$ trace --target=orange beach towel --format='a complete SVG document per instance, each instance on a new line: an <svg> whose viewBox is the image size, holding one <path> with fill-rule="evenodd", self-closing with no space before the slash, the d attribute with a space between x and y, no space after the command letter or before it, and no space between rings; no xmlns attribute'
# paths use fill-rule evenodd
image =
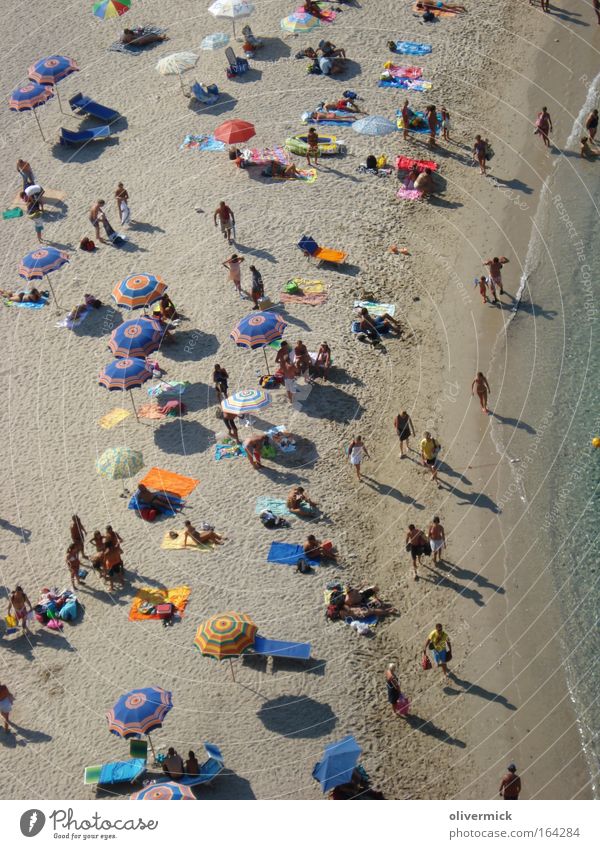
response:
<svg viewBox="0 0 600 849"><path fill-rule="evenodd" d="M183 499L189 495L195 489L200 480L184 476L155 467L152 467L140 482L150 489L165 493L170 493L178 496Z"/></svg>
<svg viewBox="0 0 600 849"><path fill-rule="evenodd" d="M133 621L141 621L161 618L156 614L144 614L139 612L139 608L142 603L148 602L154 606L166 603L172 603L181 617L183 614L191 591L190 587L184 586L179 586L169 589L154 588L146 587L140 588L133 600L129 615L129 619Z"/></svg>

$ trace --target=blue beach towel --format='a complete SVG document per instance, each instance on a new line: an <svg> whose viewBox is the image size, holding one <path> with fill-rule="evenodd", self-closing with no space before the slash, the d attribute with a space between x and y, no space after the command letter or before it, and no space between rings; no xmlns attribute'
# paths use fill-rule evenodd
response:
<svg viewBox="0 0 600 849"><path fill-rule="evenodd" d="M321 564L319 561L307 558L301 545L278 542L272 542L267 557L267 562L278 563L293 566L297 565L299 559L304 559L310 566L317 567Z"/></svg>
<svg viewBox="0 0 600 849"><path fill-rule="evenodd" d="M264 511L268 510L277 516L290 516L291 514L287 507L285 500L271 497L272 496L259 496L256 500L255 512L258 516Z"/></svg>
<svg viewBox="0 0 600 849"><path fill-rule="evenodd" d="M381 317L373 316L375 327L380 335L385 335L390 332L390 329L384 325L384 321ZM352 333L357 334L362 332L360 326L360 321L356 320L352 322L351 329Z"/></svg>
<svg viewBox="0 0 600 849"><path fill-rule="evenodd" d="M419 92L431 91L432 85L429 81L420 80L416 80L404 77L392 78L394 79L379 80L378 87L401 89Z"/></svg>
<svg viewBox="0 0 600 849"><path fill-rule="evenodd" d="M400 54L420 56L428 54L432 52L432 46L428 44L412 42L410 41L397 41L395 44L395 52Z"/></svg>
<svg viewBox="0 0 600 849"><path fill-rule="evenodd" d="M14 307L33 309L40 309L44 307L48 304L48 296L44 296L37 302L16 302L5 299L4 298L3 302L5 306Z"/></svg>
<svg viewBox="0 0 600 849"><path fill-rule="evenodd" d="M420 134L429 134L429 129L424 111L414 110L414 116L421 119L421 126L416 127L411 125L410 128L410 132ZM396 113L398 129L403 129L402 111L397 109ZM438 127L436 131L436 135L439 135L442 120L441 113L437 113L438 123Z"/></svg>
<svg viewBox="0 0 600 849"><path fill-rule="evenodd" d="M246 452L243 446L231 443L224 443L215 445L215 460L218 461L224 459L234 459L238 457L246 457Z"/></svg>
<svg viewBox="0 0 600 849"><path fill-rule="evenodd" d="M225 143L217 140L212 135L204 134L199 135L189 134L185 138L179 149L184 150L215 151L223 151L226 147Z"/></svg>
<svg viewBox="0 0 600 849"><path fill-rule="evenodd" d="M140 511L143 509L155 509L161 515L169 517L175 516L177 511L183 509L184 501L178 497L169 493L163 493L168 497L169 501L172 505L172 509L160 507L149 507L149 505L139 504L137 498L137 492L131 498L128 504L128 509L133 510Z"/></svg>

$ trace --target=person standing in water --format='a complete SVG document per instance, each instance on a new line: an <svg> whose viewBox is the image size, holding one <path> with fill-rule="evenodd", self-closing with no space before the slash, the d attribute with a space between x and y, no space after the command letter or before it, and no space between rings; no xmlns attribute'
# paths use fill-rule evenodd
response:
<svg viewBox="0 0 600 849"><path fill-rule="evenodd" d="M472 383L472 396L477 393L480 403L482 411L486 414L488 413L488 396L492 393L488 381L482 372L478 372Z"/></svg>

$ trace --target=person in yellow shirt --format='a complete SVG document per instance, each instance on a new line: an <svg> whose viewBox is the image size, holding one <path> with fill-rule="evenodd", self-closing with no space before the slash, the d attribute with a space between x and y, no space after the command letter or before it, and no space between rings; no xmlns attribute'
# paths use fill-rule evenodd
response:
<svg viewBox="0 0 600 849"><path fill-rule="evenodd" d="M432 647L433 658L437 666L441 668L446 679L448 675L447 663L449 655L451 655L451 645L450 640L441 623L437 623L434 630L428 636L422 653L426 657L428 648Z"/></svg>
<svg viewBox="0 0 600 849"><path fill-rule="evenodd" d="M437 457L440 447L436 440L432 437L431 433L427 431L420 443L421 458L424 465L428 466L431 472L432 478L433 481L438 482L437 471Z"/></svg>

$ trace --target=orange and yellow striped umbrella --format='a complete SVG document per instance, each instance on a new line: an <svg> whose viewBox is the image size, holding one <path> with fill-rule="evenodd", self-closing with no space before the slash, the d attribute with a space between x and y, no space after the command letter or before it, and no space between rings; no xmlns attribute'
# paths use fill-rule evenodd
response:
<svg viewBox="0 0 600 849"><path fill-rule="evenodd" d="M245 614L233 611L229 611L212 617L204 622L198 629L195 637L194 644L199 651L204 655L220 660L239 656L249 649L254 643L257 632L257 627L250 617Z"/></svg>

